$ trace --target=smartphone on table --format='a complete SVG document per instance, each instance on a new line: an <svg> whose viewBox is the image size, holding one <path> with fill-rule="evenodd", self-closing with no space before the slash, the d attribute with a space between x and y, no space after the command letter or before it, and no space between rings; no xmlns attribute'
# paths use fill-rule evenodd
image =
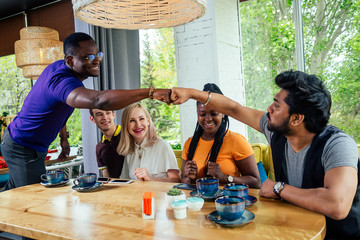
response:
<svg viewBox="0 0 360 240"><path fill-rule="evenodd" d="M110 179L111 178L105 177L98 177L97 182L106 183L108 183Z"/></svg>
<svg viewBox="0 0 360 240"><path fill-rule="evenodd" d="M190 184L180 183L173 186L175 188L189 190L196 190L196 185L194 184Z"/></svg>
<svg viewBox="0 0 360 240"><path fill-rule="evenodd" d="M109 181L109 183L113 183L117 184L115 183L125 184L129 184L133 182L134 182L134 180L126 179L116 179Z"/></svg>

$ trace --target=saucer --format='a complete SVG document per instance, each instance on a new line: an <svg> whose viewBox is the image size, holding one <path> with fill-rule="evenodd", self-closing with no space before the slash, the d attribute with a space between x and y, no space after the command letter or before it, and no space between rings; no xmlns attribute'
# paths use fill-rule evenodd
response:
<svg viewBox="0 0 360 240"><path fill-rule="evenodd" d="M69 182L69 179L62 179L64 180L58 183L52 184L47 181L40 182L40 184L46 187L52 187L57 186L64 185Z"/></svg>
<svg viewBox="0 0 360 240"><path fill-rule="evenodd" d="M244 198L246 203L246 207L251 206L255 203L257 202L257 198L256 197L251 195L246 195L248 196L242 197Z"/></svg>
<svg viewBox="0 0 360 240"><path fill-rule="evenodd" d="M233 221L231 221L224 219L221 218L217 211L214 211L212 212L207 216L209 220L210 220L213 222L225 227L238 227L246 224L250 222L255 218L255 214L247 210L245 210L241 218Z"/></svg>
<svg viewBox="0 0 360 240"><path fill-rule="evenodd" d="M190 192L191 197L200 197L204 199L206 201L213 201L217 198L221 196L223 196L223 190L221 189L219 189L215 194L214 196L199 196L197 190L195 190Z"/></svg>
<svg viewBox="0 0 360 240"><path fill-rule="evenodd" d="M74 185L72 188L74 190L81 192L87 192L96 190L103 186L103 183L99 182L96 182L95 185L94 185L91 187L82 187Z"/></svg>

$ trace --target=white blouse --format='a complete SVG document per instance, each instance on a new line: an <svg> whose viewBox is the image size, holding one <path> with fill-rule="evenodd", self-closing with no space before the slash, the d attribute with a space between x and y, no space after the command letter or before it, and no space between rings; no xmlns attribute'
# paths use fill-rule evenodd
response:
<svg viewBox="0 0 360 240"><path fill-rule="evenodd" d="M120 178L125 179L137 179L133 172L137 168L146 168L151 177L156 178L168 178L167 171L170 169L175 169L179 170L175 154L168 142L160 138L158 141L151 146L145 146L147 142L146 137L139 147L135 142L135 152L126 155L125 159L124 164Z"/></svg>

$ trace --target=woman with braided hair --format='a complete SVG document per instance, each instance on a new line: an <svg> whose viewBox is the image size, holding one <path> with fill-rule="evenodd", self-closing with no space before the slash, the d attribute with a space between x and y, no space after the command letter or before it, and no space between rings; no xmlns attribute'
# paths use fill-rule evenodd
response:
<svg viewBox="0 0 360 240"><path fill-rule="evenodd" d="M197 112L198 120L193 137L189 138L184 145L182 156L182 183L195 183L195 180L207 176L212 176L218 178L221 184L233 183L246 183L252 188L260 188L260 178L259 173L252 148L245 138L240 134L228 130L229 126L229 117L220 113L211 108L205 103L197 102ZM204 86L203 91L209 91L209 97L211 93L217 93L222 94L221 89L215 84L209 83Z"/></svg>

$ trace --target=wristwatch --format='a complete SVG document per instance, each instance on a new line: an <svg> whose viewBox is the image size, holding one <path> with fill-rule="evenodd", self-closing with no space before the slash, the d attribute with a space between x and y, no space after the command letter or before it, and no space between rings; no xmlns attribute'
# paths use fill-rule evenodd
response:
<svg viewBox="0 0 360 240"><path fill-rule="evenodd" d="M233 181L233 176L229 175L228 174L227 181L228 183L232 183Z"/></svg>
<svg viewBox="0 0 360 240"><path fill-rule="evenodd" d="M280 182L280 181L276 183L273 188L273 191L279 198L280 196L281 191L284 189L285 182Z"/></svg>

